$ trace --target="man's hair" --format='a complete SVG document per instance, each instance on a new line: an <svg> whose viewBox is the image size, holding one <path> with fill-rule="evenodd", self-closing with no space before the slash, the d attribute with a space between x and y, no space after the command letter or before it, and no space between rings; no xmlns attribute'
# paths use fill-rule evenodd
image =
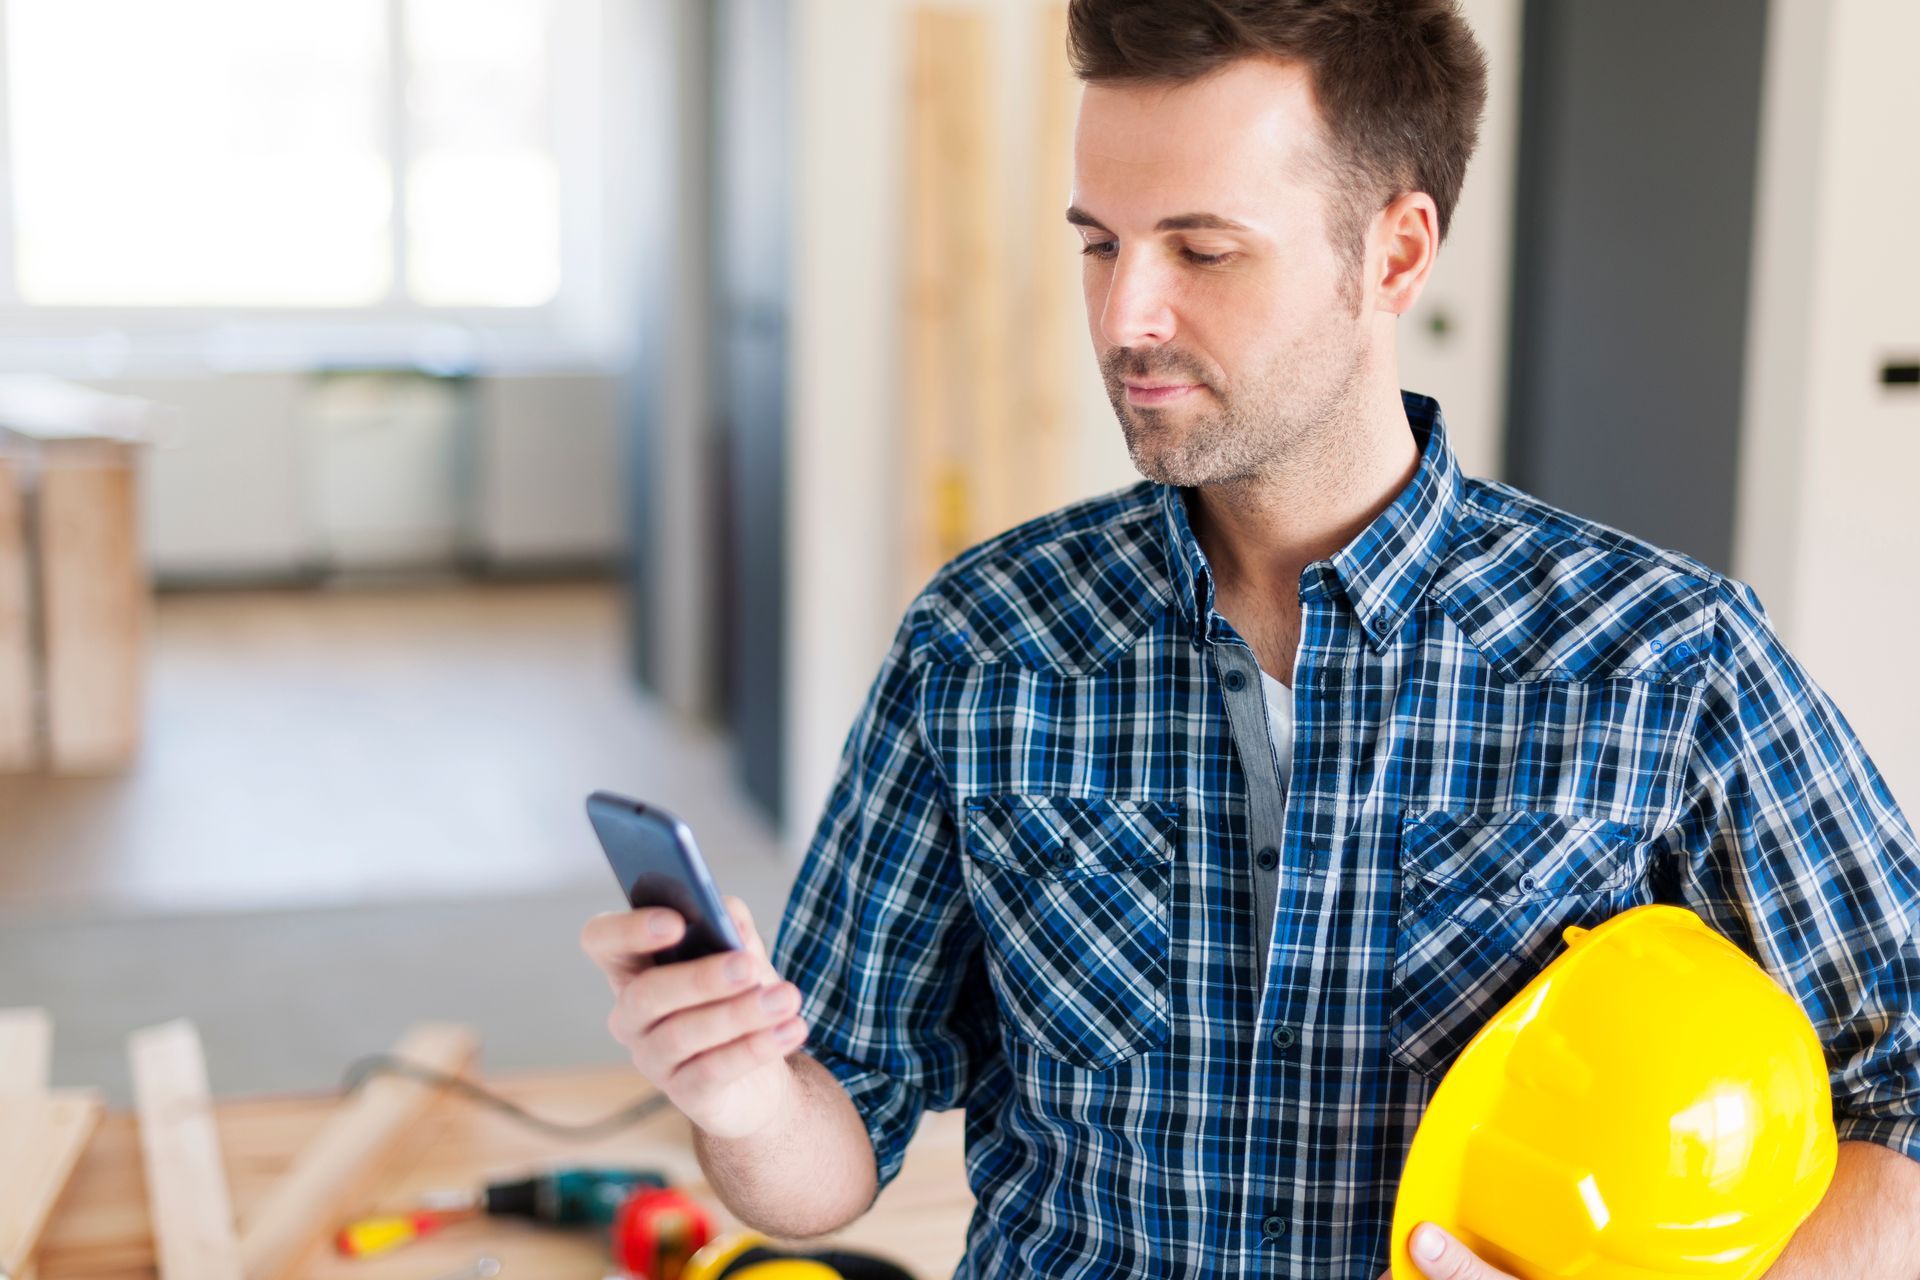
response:
<svg viewBox="0 0 1920 1280"><path fill-rule="evenodd" d="M1371 217L1400 195L1418 189L1434 198L1443 241L1477 140L1486 94L1486 57L1452 0L1070 0L1068 23L1069 55L1076 75L1085 82L1177 83L1199 79L1242 57L1265 56L1304 64L1309 71L1328 145L1323 157L1329 194L1329 237L1355 273L1362 264L1365 228Z"/></svg>

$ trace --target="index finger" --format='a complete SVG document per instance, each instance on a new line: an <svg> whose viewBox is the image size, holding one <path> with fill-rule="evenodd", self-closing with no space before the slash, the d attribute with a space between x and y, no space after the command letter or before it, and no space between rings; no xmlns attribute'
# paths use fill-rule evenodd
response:
<svg viewBox="0 0 1920 1280"><path fill-rule="evenodd" d="M617 990L622 981L649 967L651 954L669 947L679 940L684 930L684 922L678 913L662 906L636 910L605 912L590 918L582 929L581 945L589 956L606 974Z"/></svg>

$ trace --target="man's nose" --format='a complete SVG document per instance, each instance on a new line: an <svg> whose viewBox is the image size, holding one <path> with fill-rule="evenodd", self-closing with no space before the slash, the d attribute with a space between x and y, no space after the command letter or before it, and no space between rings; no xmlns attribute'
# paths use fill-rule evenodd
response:
<svg viewBox="0 0 1920 1280"><path fill-rule="evenodd" d="M1124 250L1117 255L1109 278L1101 321L1103 338L1112 346L1129 347L1159 345L1172 339L1174 332L1174 319L1169 282L1161 265L1146 259L1144 255L1130 255Z"/></svg>

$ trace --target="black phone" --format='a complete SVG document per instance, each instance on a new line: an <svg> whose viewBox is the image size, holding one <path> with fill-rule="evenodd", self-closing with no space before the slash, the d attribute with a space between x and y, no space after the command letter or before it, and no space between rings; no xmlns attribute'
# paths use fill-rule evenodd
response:
<svg viewBox="0 0 1920 1280"><path fill-rule="evenodd" d="M595 791L585 802L589 818L631 908L669 907L685 919L685 932L680 942L652 956L657 963L672 963L745 947L718 892L689 826L668 811L605 791Z"/></svg>

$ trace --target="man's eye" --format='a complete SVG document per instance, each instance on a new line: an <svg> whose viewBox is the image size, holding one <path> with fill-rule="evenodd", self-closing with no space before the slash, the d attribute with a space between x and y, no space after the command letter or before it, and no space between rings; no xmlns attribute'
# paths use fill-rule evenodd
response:
<svg viewBox="0 0 1920 1280"><path fill-rule="evenodd" d="M1183 256L1195 265L1208 266L1221 265L1234 259L1238 255L1232 252L1216 254L1204 254L1188 249L1181 249ZM1099 260L1110 260L1117 251L1116 241L1087 242L1080 251L1082 255Z"/></svg>

